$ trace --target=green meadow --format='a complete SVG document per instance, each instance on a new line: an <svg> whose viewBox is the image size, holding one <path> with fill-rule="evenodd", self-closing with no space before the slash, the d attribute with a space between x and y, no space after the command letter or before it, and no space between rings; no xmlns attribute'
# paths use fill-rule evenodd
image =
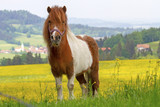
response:
<svg viewBox="0 0 160 107"><path fill-rule="evenodd" d="M33 106L38 107L72 107L70 106L79 107L83 106L86 107L152 107L160 107L160 86L159 88L160 82L159 76L160 72L160 60L156 59L146 60L143 59L139 60L120 60L118 59L114 61L100 61L99 76L100 82L99 95L96 97L92 97L90 92L89 97L81 97L81 90L78 82L75 80L74 94L76 98L73 100L68 100L67 78L63 75L63 84L62 82L63 87L64 101L57 101L56 97L57 97L55 85L55 81L51 73L49 64L44 64L24 65L8 66L0 67L0 92L9 95L14 96L19 99L20 99L26 103L22 105L22 102L15 100L11 98L7 98L3 96L0 96L0 106L5 107L23 107L27 106L29 107Z"/></svg>

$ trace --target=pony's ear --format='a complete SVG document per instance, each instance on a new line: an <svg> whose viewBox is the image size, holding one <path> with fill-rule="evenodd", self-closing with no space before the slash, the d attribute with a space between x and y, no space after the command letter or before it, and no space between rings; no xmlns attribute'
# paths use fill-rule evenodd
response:
<svg viewBox="0 0 160 107"><path fill-rule="evenodd" d="M63 6L63 10L65 14L67 10L66 6Z"/></svg>
<svg viewBox="0 0 160 107"><path fill-rule="evenodd" d="M47 13L50 13L51 9L48 5L47 11L49 12Z"/></svg>

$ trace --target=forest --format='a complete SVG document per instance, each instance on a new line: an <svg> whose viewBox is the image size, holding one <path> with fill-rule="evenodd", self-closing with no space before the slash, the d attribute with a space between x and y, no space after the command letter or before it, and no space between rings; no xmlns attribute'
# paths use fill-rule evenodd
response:
<svg viewBox="0 0 160 107"><path fill-rule="evenodd" d="M47 63L48 62L47 58L41 58L41 54L37 54L37 52L34 56L33 53L29 52L28 53L24 53L20 55L16 55L12 58L14 59L8 58L2 58L0 62L2 63L0 64L1 66L12 65L18 65L33 64L40 64Z"/></svg>
<svg viewBox="0 0 160 107"><path fill-rule="evenodd" d="M100 55L100 59L103 60L112 60L119 57L119 58L124 59L136 59L140 56L147 56L148 54L153 55L152 49L149 49L149 51L138 53L136 52L136 48L135 48L137 44L144 44L160 40L160 28L151 28L149 29L145 29L141 31L137 31L130 33L132 34L121 35L123 34L118 34L114 36L108 37L110 38L105 37L104 39L99 39L101 40L97 41L99 47L110 47L111 49L112 50L108 51L107 50L103 52L102 50L99 51ZM159 56L157 52L158 52L158 50L154 50L157 54L157 56Z"/></svg>

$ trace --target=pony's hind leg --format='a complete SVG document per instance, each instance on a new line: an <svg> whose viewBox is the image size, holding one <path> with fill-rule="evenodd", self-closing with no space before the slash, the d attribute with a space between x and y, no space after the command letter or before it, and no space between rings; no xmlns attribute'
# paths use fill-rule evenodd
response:
<svg viewBox="0 0 160 107"><path fill-rule="evenodd" d="M87 81L85 79L84 74L82 74L77 76L76 77L76 78L78 81L82 90L82 96L87 96L88 92Z"/></svg>
<svg viewBox="0 0 160 107"><path fill-rule="evenodd" d="M93 96L97 96L98 95L99 81L99 77L98 68L93 68L95 69L91 69L91 73L90 74L91 78L91 82L92 86Z"/></svg>

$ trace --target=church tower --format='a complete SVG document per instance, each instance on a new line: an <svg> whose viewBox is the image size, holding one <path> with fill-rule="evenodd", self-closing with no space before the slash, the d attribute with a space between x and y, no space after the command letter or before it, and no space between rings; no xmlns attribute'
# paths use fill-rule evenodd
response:
<svg viewBox="0 0 160 107"><path fill-rule="evenodd" d="M22 53L24 50L24 45L22 41L21 48Z"/></svg>

